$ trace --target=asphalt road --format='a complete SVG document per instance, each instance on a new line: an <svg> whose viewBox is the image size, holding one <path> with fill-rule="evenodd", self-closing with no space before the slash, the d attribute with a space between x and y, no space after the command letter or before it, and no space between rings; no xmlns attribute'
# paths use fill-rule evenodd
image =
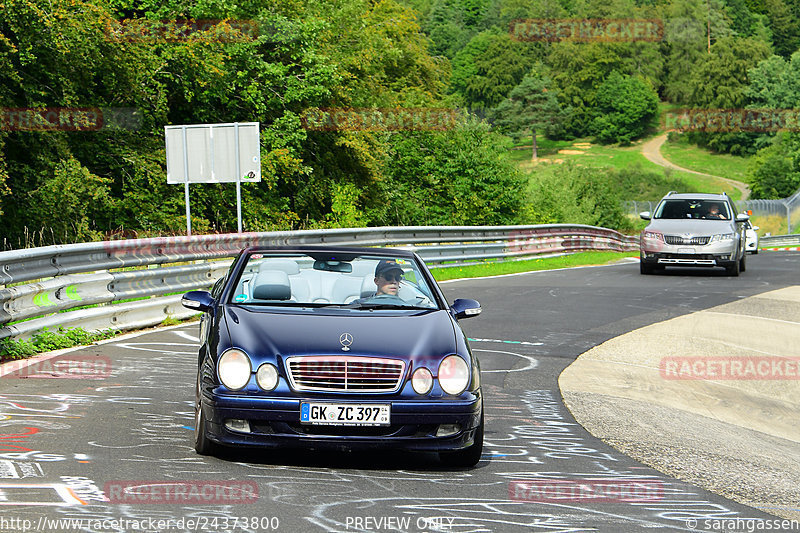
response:
<svg viewBox="0 0 800 533"><path fill-rule="evenodd" d="M564 406L557 385L558 374L581 353L603 341L645 325L781 287L798 284L800 253L767 252L748 258L748 270L738 278L725 277L723 271L677 271L641 277L636 263L563 270L441 284L448 298L471 297L482 301L483 315L462 322L482 363L487 428L484 459L473 469L442 468L434 455L234 451L221 458L197 456L192 447L193 403L198 325L158 330L69 353L72 358L101 362L95 379L0 379L0 531L456 531L631 532L649 530L712 531L748 531L748 520L776 518L670 478L619 453L578 426ZM551 498L543 487L556 482L622 488L639 487L632 501L606 491L607 498L591 501L581 497ZM119 487L138 485L141 500L132 500ZM527 482L542 490L520 490L515 482ZM174 483L192 481L185 496ZM80 524L57 523L59 519L84 519ZM155 502L159 498L183 503ZM235 495L231 487L246 489Z"/></svg>

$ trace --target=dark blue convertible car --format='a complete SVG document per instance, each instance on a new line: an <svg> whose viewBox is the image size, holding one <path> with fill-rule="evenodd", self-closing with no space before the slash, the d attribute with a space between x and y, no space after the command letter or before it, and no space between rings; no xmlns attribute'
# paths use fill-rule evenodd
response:
<svg viewBox="0 0 800 533"><path fill-rule="evenodd" d="M247 248L235 259L227 275L216 283L211 292L193 291L183 296L183 305L203 312L196 390L195 447L199 454L213 454L218 446L301 447L317 449L393 448L414 451L438 452L444 464L469 467L479 461L483 444L484 422L479 366L457 321L481 313L480 305L475 300L457 299L449 305L422 260L415 253L403 250L305 246L293 248Z"/></svg>

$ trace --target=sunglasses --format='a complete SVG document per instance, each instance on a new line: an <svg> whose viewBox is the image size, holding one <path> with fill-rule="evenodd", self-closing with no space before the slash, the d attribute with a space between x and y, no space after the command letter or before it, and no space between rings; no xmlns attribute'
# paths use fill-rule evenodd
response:
<svg viewBox="0 0 800 533"><path fill-rule="evenodd" d="M384 273L382 276L384 279L390 282L399 282L403 280L404 279L402 275L400 274L388 274Z"/></svg>

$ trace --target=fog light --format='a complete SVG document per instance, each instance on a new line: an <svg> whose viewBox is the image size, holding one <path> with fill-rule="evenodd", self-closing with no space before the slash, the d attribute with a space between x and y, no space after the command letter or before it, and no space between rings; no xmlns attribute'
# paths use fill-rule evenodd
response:
<svg viewBox="0 0 800 533"><path fill-rule="evenodd" d="M249 423L247 420L235 419L226 419L225 424L226 429L233 431L246 433L250 433L251 431Z"/></svg>
<svg viewBox="0 0 800 533"><path fill-rule="evenodd" d="M459 424L441 424L438 428L436 434L437 437L445 437L454 435L460 432L461 428Z"/></svg>

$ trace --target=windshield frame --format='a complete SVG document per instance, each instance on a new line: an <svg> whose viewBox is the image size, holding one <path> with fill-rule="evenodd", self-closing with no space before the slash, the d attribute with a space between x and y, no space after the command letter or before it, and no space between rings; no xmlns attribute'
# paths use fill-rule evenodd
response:
<svg viewBox="0 0 800 533"><path fill-rule="evenodd" d="M424 262L414 252L386 248L380 249L306 247L253 247L243 250L235 262L221 295L218 300L222 305L268 307L285 309L318 308L358 310L368 312L384 309L399 311L406 309L411 312L443 310L449 310L449 305ZM408 305L398 306L396 301L387 301L387 306L377 306L369 305L362 308L352 305L353 299L344 302L328 301L316 301L300 302L293 300L255 301L251 299L239 301L234 300L237 293L242 287L242 277L254 271L247 268L254 255L262 255L259 259L301 259L306 267L303 271L307 273L312 271L323 273L317 275L333 276L331 283L335 282L337 274L356 279L374 275L374 269L380 259L391 259L399 262L405 271L415 273L411 280L404 279L402 283L411 290L426 296L429 306L419 305L420 302L408 301ZM364 266L360 269L363 273L355 274L345 271L336 272L307 267L312 259L333 262L334 260L352 264L353 261L371 261L371 274L364 274Z"/></svg>
<svg viewBox="0 0 800 533"><path fill-rule="evenodd" d="M657 206L653 214L652 219L657 220L716 220L729 222L735 218L736 214L732 204L723 199L715 198L664 198ZM681 210L684 214L692 216L679 217L675 216L664 217L663 214L669 204L681 204ZM707 216L708 208L712 204L716 204L719 208L719 213L725 215L721 218L711 217Z"/></svg>

